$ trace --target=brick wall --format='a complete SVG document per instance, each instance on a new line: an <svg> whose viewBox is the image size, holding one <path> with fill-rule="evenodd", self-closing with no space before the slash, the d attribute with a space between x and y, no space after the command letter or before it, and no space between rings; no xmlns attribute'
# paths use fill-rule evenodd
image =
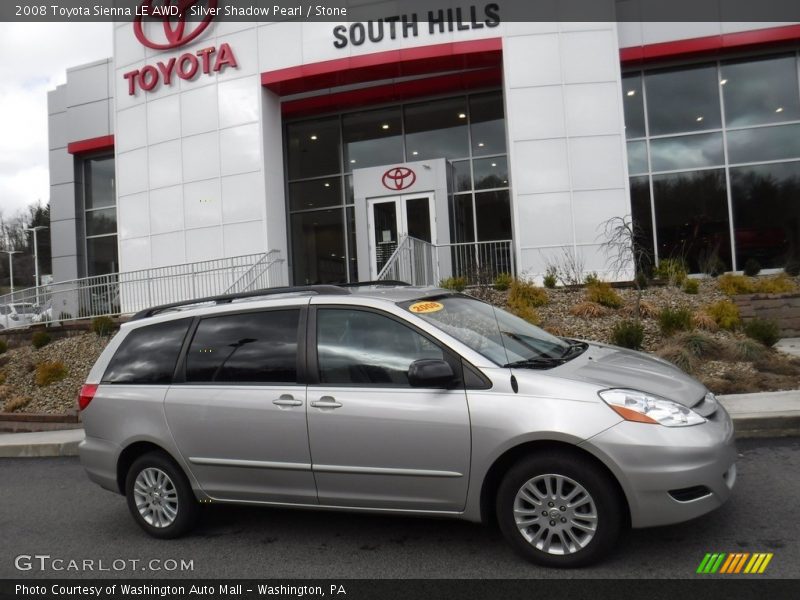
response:
<svg viewBox="0 0 800 600"><path fill-rule="evenodd" d="M778 323L783 337L800 337L800 293L792 294L755 294L734 296L733 300L739 308L741 317L745 321L755 318L773 320Z"/></svg>

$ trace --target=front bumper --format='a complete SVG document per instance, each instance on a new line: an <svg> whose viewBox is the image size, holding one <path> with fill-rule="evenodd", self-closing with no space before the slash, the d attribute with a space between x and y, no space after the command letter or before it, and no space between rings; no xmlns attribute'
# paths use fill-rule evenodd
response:
<svg viewBox="0 0 800 600"><path fill-rule="evenodd" d="M632 527L639 528L666 525L685 521L698 517L719 507L729 498L736 479L734 434L732 422L727 412L721 407L703 424L680 428L674 428L624 421L585 441L581 446L598 456L616 475L628 500ZM681 498L692 498L684 501L675 498L670 492Z"/></svg>

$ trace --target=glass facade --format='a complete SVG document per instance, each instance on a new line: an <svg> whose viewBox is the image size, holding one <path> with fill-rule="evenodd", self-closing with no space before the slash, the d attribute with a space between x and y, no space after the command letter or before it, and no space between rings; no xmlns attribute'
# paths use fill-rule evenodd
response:
<svg viewBox="0 0 800 600"><path fill-rule="evenodd" d="M683 258L693 272L703 272L712 264L721 262L727 270L741 270L747 261L754 258L762 268L778 268L800 253L800 87L798 75L800 56L797 52L625 73L622 80L633 218L641 232L641 239L658 259Z"/></svg>
<svg viewBox="0 0 800 600"><path fill-rule="evenodd" d="M83 162L84 176L84 226L86 249L86 277L119 272L117 240L117 219L115 185L115 168L113 156L88 158Z"/></svg>
<svg viewBox="0 0 800 600"><path fill-rule="evenodd" d="M293 279L296 284L328 283L357 280L354 197L352 174L354 169L442 158L452 161L453 193L450 200L451 242L511 239L511 225L508 169L502 92L498 91L451 98L431 100L287 123L285 129Z"/></svg>

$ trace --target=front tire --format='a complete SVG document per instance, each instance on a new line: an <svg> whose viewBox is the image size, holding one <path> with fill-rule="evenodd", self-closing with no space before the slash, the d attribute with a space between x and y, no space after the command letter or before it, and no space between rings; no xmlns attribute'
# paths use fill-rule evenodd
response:
<svg viewBox="0 0 800 600"><path fill-rule="evenodd" d="M607 474L587 461L566 453L544 453L523 459L507 472L498 490L496 506L499 525L506 539L517 552L530 561L546 566L567 568L584 566L597 561L611 552L619 536L623 521L623 507L619 492Z"/></svg>
<svg viewBox="0 0 800 600"><path fill-rule="evenodd" d="M169 456L162 452L149 452L136 459L131 466L126 477L125 489L128 507L135 521L151 536L163 539L177 538L189 531L195 524L199 511L199 507L185 474Z"/></svg>

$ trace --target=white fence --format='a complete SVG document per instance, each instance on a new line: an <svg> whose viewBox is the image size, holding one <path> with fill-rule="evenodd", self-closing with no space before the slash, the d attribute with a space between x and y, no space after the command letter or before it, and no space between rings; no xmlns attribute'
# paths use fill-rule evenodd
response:
<svg viewBox="0 0 800 600"><path fill-rule="evenodd" d="M229 293L245 292L265 288L285 285L283 261L278 250L268 252L159 268L97 276L56 283L17 291L0 297L0 307L12 304L32 305L33 310L26 306L27 314L20 314L17 319L1 317L0 326L7 328L25 326L32 322L51 323L103 316L113 316L129 314L157 305Z"/></svg>
<svg viewBox="0 0 800 600"><path fill-rule="evenodd" d="M487 285L493 283L498 274L507 273L515 277L516 271L512 240L507 240L445 244L436 245L408 236L403 239L378 276L378 280L398 280L421 286L438 285L441 280L451 277L464 278L469 285Z"/></svg>

